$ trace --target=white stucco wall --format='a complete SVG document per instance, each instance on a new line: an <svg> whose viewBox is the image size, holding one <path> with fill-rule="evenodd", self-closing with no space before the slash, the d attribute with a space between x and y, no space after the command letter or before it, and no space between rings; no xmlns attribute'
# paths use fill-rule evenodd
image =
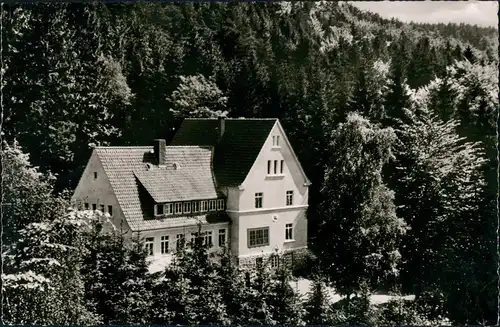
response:
<svg viewBox="0 0 500 327"><path fill-rule="evenodd" d="M82 208L85 202L89 203L89 209L92 209L92 204L96 204L98 211L102 203L105 207L105 212L108 212L108 205L112 206L113 214L111 219L114 225L118 228L129 229L127 222L123 218L123 214L118 204L118 202L101 162L95 151L94 150L76 188L72 198L73 201L81 202ZM94 172L97 172L97 178L94 180Z"/></svg>
<svg viewBox="0 0 500 327"><path fill-rule="evenodd" d="M308 188L305 184L307 180L302 171L298 162L294 156L290 145L287 141L282 128L277 121L273 128L254 164L241 187L242 191L229 193L230 196L237 197L238 201L229 198L227 203L238 202L238 208L228 207L228 212L232 218L233 252L240 257L250 256L291 249L307 247L307 227L306 212L308 205ZM259 228L261 227L269 227L269 245L260 247L248 248L247 230L251 228ZM294 241L285 241L285 227L286 223L293 223ZM262 208L255 208L255 193L263 192L263 201ZM286 206L286 191L293 191L293 205ZM279 136L279 147L273 146L273 136ZM278 175L274 175L274 160L278 160ZM284 160L283 174L280 174L280 160ZM271 160L271 175L268 175L268 160Z"/></svg>

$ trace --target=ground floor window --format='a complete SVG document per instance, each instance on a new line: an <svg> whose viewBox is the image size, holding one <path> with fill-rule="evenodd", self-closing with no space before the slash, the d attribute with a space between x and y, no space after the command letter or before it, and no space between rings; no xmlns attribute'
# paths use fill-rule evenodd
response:
<svg viewBox="0 0 500 327"><path fill-rule="evenodd" d="M145 245L146 251L148 256L153 256L154 254L154 237L147 237L145 240Z"/></svg>
<svg viewBox="0 0 500 327"><path fill-rule="evenodd" d="M161 252L162 254L166 254L168 253L169 245L169 236L161 236Z"/></svg>
<svg viewBox="0 0 500 327"><path fill-rule="evenodd" d="M269 229L270 228L266 227L265 228L261 228L251 229L248 230L248 247L253 247L264 246L269 245Z"/></svg>

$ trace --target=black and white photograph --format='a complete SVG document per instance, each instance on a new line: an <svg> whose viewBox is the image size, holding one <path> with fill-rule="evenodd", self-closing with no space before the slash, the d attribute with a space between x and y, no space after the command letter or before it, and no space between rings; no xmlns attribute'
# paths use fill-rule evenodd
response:
<svg viewBox="0 0 500 327"><path fill-rule="evenodd" d="M111 1L84 0L72 2L38 1L0 3L0 142L1 146L0 211L1 266L0 325L48 325L387 326L499 325L500 274L498 141L499 73L498 3L494 1L143 1Z"/></svg>

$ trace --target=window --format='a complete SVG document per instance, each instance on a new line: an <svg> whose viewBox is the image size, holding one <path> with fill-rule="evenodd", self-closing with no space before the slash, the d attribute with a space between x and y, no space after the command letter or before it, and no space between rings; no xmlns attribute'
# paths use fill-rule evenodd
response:
<svg viewBox="0 0 500 327"><path fill-rule="evenodd" d="M289 191L286 191L286 205L289 206L293 205L293 190Z"/></svg>
<svg viewBox="0 0 500 327"><path fill-rule="evenodd" d="M257 259L256 257L256 265L258 266L262 266L263 261L262 257L258 257Z"/></svg>
<svg viewBox="0 0 500 327"><path fill-rule="evenodd" d="M182 213L182 204L181 202L177 202L176 204L175 202L175 214L179 214Z"/></svg>
<svg viewBox="0 0 500 327"><path fill-rule="evenodd" d="M217 210L224 210L224 199L218 199L217 202Z"/></svg>
<svg viewBox="0 0 500 327"><path fill-rule="evenodd" d="M181 249L184 245L185 241L185 237L184 234L177 234L176 237L176 249Z"/></svg>
<svg viewBox="0 0 500 327"><path fill-rule="evenodd" d="M205 212L208 211L208 201L204 200L206 201L201 201L201 212Z"/></svg>
<svg viewBox="0 0 500 327"><path fill-rule="evenodd" d="M163 215L164 213L164 208L163 204L156 204L155 207L156 211L155 214L158 215Z"/></svg>
<svg viewBox="0 0 500 327"><path fill-rule="evenodd" d="M184 213L190 213L191 211L191 202L184 202L183 205L184 209L183 210Z"/></svg>
<svg viewBox="0 0 500 327"><path fill-rule="evenodd" d="M226 229L219 229L218 236L218 243L219 247L221 247L225 246L226 238Z"/></svg>
<svg viewBox="0 0 500 327"><path fill-rule="evenodd" d="M209 210L211 211L215 211L216 209L216 200L210 200L209 203Z"/></svg>
<svg viewBox="0 0 500 327"><path fill-rule="evenodd" d="M285 240L293 240L293 226L290 222L289 224L286 224L285 229Z"/></svg>
<svg viewBox="0 0 500 327"><path fill-rule="evenodd" d="M192 204L192 212L195 213L199 212L200 210L200 202L198 201L193 201Z"/></svg>
<svg viewBox="0 0 500 327"><path fill-rule="evenodd" d="M103 214L105 211L105 205L101 204L100 206L100 210Z"/></svg>
<svg viewBox="0 0 500 327"><path fill-rule="evenodd" d="M263 202L263 193L261 192L257 193L255 193L255 208L262 208Z"/></svg>
<svg viewBox="0 0 500 327"><path fill-rule="evenodd" d="M89 203L85 202L84 205L84 209L87 210L89 209Z"/></svg>
<svg viewBox="0 0 500 327"><path fill-rule="evenodd" d="M173 203L168 203L164 205L164 210L165 212L163 213L168 214L173 214Z"/></svg>
<svg viewBox="0 0 500 327"><path fill-rule="evenodd" d="M280 174L283 174L284 168L284 160L281 160L280 163Z"/></svg>
<svg viewBox="0 0 500 327"><path fill-rule="evenodd" d="M277 174L277 167L278 161L276 160L274 160L274 174Z"/></svg>
<svg viewBox="0 0 500 327"><path fill-rule="evenodd" d="M206 231L204 234L204 245L209 246L207 247L212 247L213 245L212 231Z"/></svg>
<svg viewBox="0 0 500 327"><path fill-rule="evenodd" d="M97 210L97 205L96 204L92 204L92 210L95 210L93 211Z"/></svg>
<svg viewBox="0 0 500 327"><path fill-rule="evenodd" d="M93 175L94 179L97 179L97 172L93 172Z"/></svg>
<svg viewBox="0 0 500 327"><path fill-rule="evenodd" d="M248 247L253 247L264 246L269 245L269 228L267 227L265 228L253 229L249 229L248 232Z"/></svg>
<svg viewBox="0 0 500 327"><path fill-rule="evenodd" d="M112 205L108 205L108 212L111 217L113 214L113 209Z"/></svg>
<svg viewBox="0 0 500 327"><path fill-rule="evenodd" d="M191 233L191 237L190 241L192 247L193 246L198 238L199 238L199 234L198 232L195 232Z"/></svg>
<svg viewBox="0 0 500 327"><path fill-rule="evenodd" d="M161 236L161 254L166 254L168 253L169 245L169 236Z"/></svg>
<svg viewBox="0 0 500 327"><path fill-rule="evenodd" d="M278 147L279 145L279 135L275 135L277 136L273 136L273 145L274 147Z"/></svg>
<svg viewBox="0 0 500 327"><path fill-rule="evenodd" d="M154 237L149 237L145 239L145 246L147 253L148 256L152 256L154 253Z"/></svg>
<svg viewBox="0 0 500 327"><path fill-rule="evenodd" d="M270 175L271 173L271 160L268 160L267 163L267 174Z"/></svg>
<svg viewBox="0 0 500 327"><path fill-rule="evenodd" d="M270 264L272 268L277 268L279 265L279 256L277 255L271 255L270 260Z"/></svg>

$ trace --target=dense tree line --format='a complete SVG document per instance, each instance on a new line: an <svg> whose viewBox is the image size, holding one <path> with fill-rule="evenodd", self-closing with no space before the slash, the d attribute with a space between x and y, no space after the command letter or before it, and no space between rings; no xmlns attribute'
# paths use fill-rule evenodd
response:
<svg viewBox="0 0 500 327"><path fill-rule="evenodd" d="M84 4L32 4L3 6L3 136L11 146L3 145L4 203L4 243L12 255L11 287L7 291L13 309L8 315L11 322L106 323L225 323L238 321L234 312L246 312L241 322L291 324L329 322L370 324L365 294L376 291L398 290L418 297L411 306L400 302L383 309L386 323L402 324L406 316L393 312L400 307L421 312L432 304L436 316L445 316L458 325L496 322L496 200L498 188L495 120L498 106L497 29L460 24L406 24L361 11L345 3L170 3L106 4L91 2ZM206 257L182 254L177 265L158 280L146 276L147 265L141 260L140 241L125 247L120 235L103 236L93 228L81 229L78 213L65 213L67 194L76 184L93 145L143 145L158 137L170 139L183 117L211 117L221 115L232 117L279 117L312 184L310 192L309 225L310 244L322 272L315 283L316 293L303 308L286 284L289 272L282 271L270 280L263 271L253 271L248 281L235 267L206 263L206 271L186 272ZM30 294L41 315L25 316L15 301L26 302L16 283L30 285L29 280L40 286ZM341 309L328 306L321 294L322 284L335 286L336 291L349 296ZM66 258L62 253L83 245L87 250ZM53 239L50 233L64 230L68 239ZM42 290L50 289L50 301L39 302ZM32 168L18 147L18 142L39 170ZM226 298L234 291L241 301L231 305ZM213 303L208 310L196 306L198 301ZM40 250L25 253L15 252L30 246ZM40 265L40 254L55 265ZM117 279L113 269L119 266L124 280ZM70 299L81 306L64 308ZM212 286L201 282L208 275ZM139 289L151 289L143 296ZM112 293L118 286L123 293Z"/></svg>

